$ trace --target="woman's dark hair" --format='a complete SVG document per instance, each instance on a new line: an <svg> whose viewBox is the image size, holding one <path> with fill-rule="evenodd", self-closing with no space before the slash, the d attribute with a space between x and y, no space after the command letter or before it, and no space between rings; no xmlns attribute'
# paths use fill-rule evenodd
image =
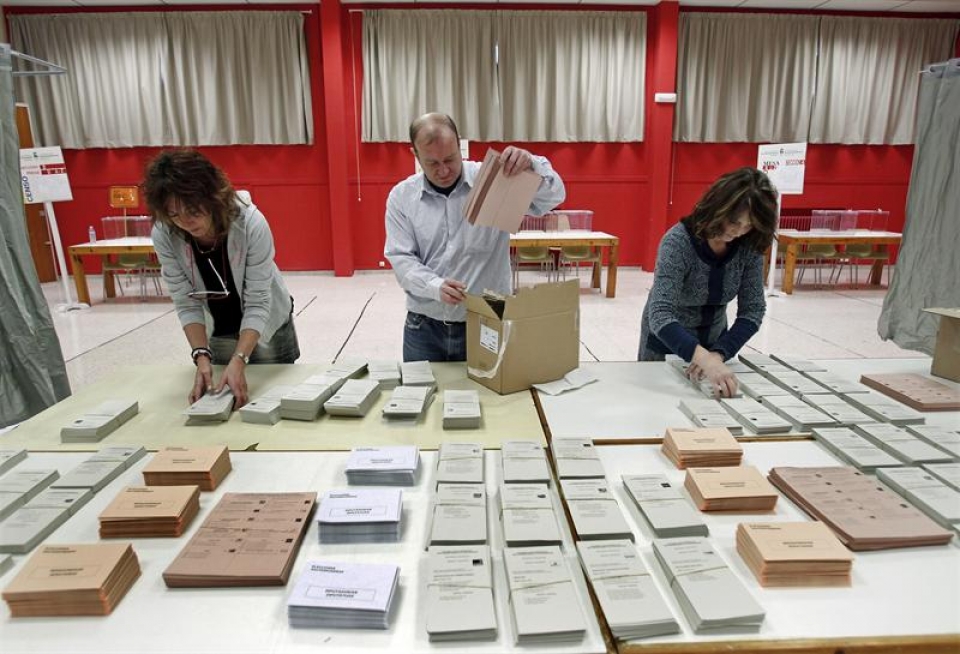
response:
<svg viewBox="0 0 960 654"><path fill-rule="evenodd" d="M155 223L163 223L186 237L186 233L175 225L166 212L170 200L176 200L186 211L201 209L210 213L215 234L219 236L227 233L233 221L239 213L236 204L236 193L224 172L196 150L188 149L162 151L147 165L144 181L142 185L147 206Z"/></svg>
<svg viewBox="0 0 960 654"><path fill-rule="evenodd" d="M739 239L748 247L762 253L771 246L776 226L777 204L777 193L766 174L755 168L745 167L726 174L719 178L698 201L691 214L681 220L695 236L705 240L722 235L728 225L735 224L745 212L753 229Z"/></svg>

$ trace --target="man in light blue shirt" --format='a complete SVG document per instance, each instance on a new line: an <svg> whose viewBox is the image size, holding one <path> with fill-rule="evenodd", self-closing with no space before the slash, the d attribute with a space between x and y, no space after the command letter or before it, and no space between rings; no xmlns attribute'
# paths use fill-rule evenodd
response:
<svg viewBox="0 0 960 654"><path fill-rule="evenodd" d="M462 361L466 359L465 319L466 311L462 303L467 293L477 294L490 290L503 294L511 293L511 272L509 256L509 234L494 228L470 225L464 214L466 201L481 166L479 162L463 161L460 153L458 129L452 119L445 114L429 113L413 121L410 127L412 150L424 170L395 185L388 198L385 217L386 239L384 252L407 296L403 351L403 360ZM542 215L559 205L566 198L563 182L547 160L510 145L501 156L507 176L529 169L540 175L543 180L527 212L532 215Z"/></svg>

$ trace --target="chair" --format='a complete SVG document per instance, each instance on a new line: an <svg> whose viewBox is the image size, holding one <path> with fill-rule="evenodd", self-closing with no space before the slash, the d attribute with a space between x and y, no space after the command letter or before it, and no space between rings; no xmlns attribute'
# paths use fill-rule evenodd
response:
<svg viewBox="0 0 960 654"><path fill-rule="evenodd" d="M548 247L531 246L527 247L516 247L513 258L513 266L514 288L519 287L519 274L521 267L525 265L530 266L537 265L541 272L546 272L547 276L547 281L549 282L554 271L554 258Z"/></svg>
<svg viewBox="0 0 960 654"><path fill-rule="evenodd" d="M836 264L842 256L838 251L834 244L824 243L812 243L806 245L803 251L798 254L797 259L800 265L796 282L798 286L802 280L807 265L811 264L815 266L815 282L818 287L822 287L822 270L820 264L827 262L832 262L829 280L833 282L834 270Z"/></svg>
<svg viewBox="0 0 960 654"><path fill-rule="evenodd" d="M139 277L140 290L139 297L147 297L146 287L147 277L152 278L158 295L163 295L159 280L159 264L152 260L149 254L120 254L116 261L104 261L102 265L104 289L105 296L107 287L106 280L109 273L114 273L115 287L119 289L120 294L124 296L123 283L116 283L117 274L121 273L126 277L128 285L133 275Z"/></svg>
<svg viewBox="0 0 960 654"><path fill-rule="evenodd" d="M584 245L582 246L564 246L560 248L559 265L564 279L566 279L566 267L575 267L577 277L579 278L580 263L589 263L594 266L599 263L601 259L600 251L595 249L591 246Z"/></svg>
<svg viewBox="0 0 960 654"><path fill-rule="evenodd" d="M851 283L856 287L859 283L858 276L858 266L854 264L854 260L866 260L871 262L875 262L879 261L884 263L888 270L888 284L889 282L889 274L890 252L886 249L879 249L868 243L852 243L847 245L839 260L839 267L837 271L837 279L839 279L843 266L848 264Z"/></svg>

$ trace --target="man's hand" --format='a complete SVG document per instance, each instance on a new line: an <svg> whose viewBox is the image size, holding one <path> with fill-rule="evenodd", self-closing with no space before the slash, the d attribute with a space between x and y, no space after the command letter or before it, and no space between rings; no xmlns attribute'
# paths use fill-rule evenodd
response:
<svg viewBox="0 0 960 654"><path fill-rule="evenodd" d="M503 163L503 169L507 177L512 176L524 170L532 170L533 166L532 155L527 151L513 146L508 146L501 155L501 160Z"/></svg>
<svg viewBox="0 0 960 654"><path fill-rule="evenodd" d="M440 288L440 298L445 303L453 305L458 305L465 299L466 293L466 285L460 281L449 279L444 281Z"/></svg>

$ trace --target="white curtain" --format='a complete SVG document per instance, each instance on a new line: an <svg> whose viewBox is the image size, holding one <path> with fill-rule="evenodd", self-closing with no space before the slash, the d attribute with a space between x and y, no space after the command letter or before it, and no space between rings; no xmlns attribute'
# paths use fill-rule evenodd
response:
<svg viewBox="0 0 960 654"><path fill-rule="evenodd" d="M810 129L809 141L816 143L867 144L910 144L914 142L916 109L919 85L919 72L925 65L946 59L952 55L960 21L945 19L822 17L818 74L819 82Z"/></svg>
<svg viewBox="0 0 960 654"><path fill-rule="evenodd" d="M61 78L30 78L17 82L18 98L33 107L39 142L73 148L179 145L300 144L313 142L313 125L306 43L301 12L140 12L51 15L18 15L10 17L11 40L16 48L66 67L71 73Z"/></svg>
<svg viewBox="0 0 960 654"><path fill-rule="evenodd" d="M674 140L684 142L790 142L806 140L815 85L818 16L711 13L681 13L679 26L677 76L678 96Z"/></svg>
<svg viewBox="0 0 960 654"><path fill-rule="evenodd" d="M591 141L608 142L643 141L643 101L646 42L646 15L641 12L535 12L505 11L498 14L499 38L499 68L502 93L504 139L511 141L540 141L563 142Z"/></svg>
<svg viewBox="0 0 960 654"><path fill-rule="evenodd" d="M496 75L495 24L492 12L451 10L439 11L367 10L363 18L363 59L364 63L362 137L365 142L408 141L408 128L413 119L429 111L438 111L452 115L464 138L486 141L502 141L499 94Z"/></svg>

